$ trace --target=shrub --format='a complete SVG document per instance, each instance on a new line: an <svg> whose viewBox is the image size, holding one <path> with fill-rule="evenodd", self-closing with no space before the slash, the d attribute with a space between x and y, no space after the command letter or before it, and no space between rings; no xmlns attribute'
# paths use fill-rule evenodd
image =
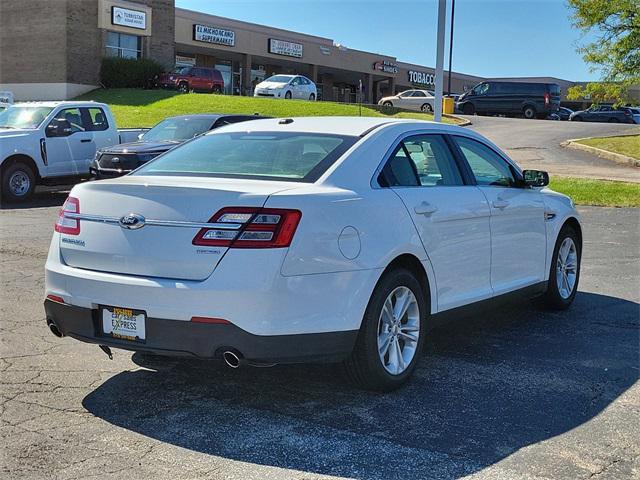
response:
<svg viewBox="0 0 640 480"><path fill-rule="evenodd" d="M164 70L161 64L151 59L132 59L113 57L105 57L102 61L100 76L102 85L106 88L135 88L148 87L155 76L161 74Z"/></svg>

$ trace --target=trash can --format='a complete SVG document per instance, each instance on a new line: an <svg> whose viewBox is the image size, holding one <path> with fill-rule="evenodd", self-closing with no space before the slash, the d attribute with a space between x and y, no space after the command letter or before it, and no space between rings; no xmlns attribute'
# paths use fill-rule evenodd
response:
<svg viewBox="0 0 640 480"><path fill-rule="evenodd" d="M443 113L446 114L453 114L454 112L455 103L453 97L445 97L444 96L442 105Z"/></svg>

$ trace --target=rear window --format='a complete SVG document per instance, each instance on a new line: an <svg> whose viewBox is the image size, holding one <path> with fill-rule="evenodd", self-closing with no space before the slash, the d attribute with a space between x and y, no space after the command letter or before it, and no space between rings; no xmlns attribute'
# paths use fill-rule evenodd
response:
<svg viewBox="0 0 640 480"><path fill-rule="evenodd" d="M171 150L135 171L133 175L192 176L246 178L314 182L349 148L357 141L358 137L334 135L286 132L230 132L203 136Z"/></svg>

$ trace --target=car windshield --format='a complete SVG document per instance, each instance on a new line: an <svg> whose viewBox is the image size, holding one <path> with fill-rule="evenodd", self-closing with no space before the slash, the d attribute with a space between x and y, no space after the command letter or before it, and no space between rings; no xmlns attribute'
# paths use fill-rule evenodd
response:
<svg viewBox="0 0 640 480"><path fill-rule="evenodd" d="M314 182L351 146L357 141L358 137L322 134L283 132L229 132L203 136L174 149L137 170L133 175L192 176L246 178Z"/></svg>
<svg viewBox="0 0 640 480"><path fill-rule="evenodd" d="M184 75L188 74L191 68L192 67L186 66L184 67L178 67L174 69L171 73L182 75Z"/></svg>
<svg viewBox="0 0 640 480"><path fill-rule="evenodd" d="M265 80L265 81L269 82L282 83L287 83L293 78L292 76L284 75L274 75Z"/></svg>
<svg viewBox="0 0 640 480"><path fill-rule="evenodd" d="M0 113L0 128L22 128L27 129L38 128L52 110L52 107L20 106L11 106Z"/></svg>
<svg viewBox="0 0 640 480"><path fill-rule="evenodd" d="M204 132L208 131L211 127L213 122L213 118L203 117L180 117L176 118L169 118L156 125L142 136L142 140L147 142L158 141L172 141L181 142L192 138Z"/></svg>

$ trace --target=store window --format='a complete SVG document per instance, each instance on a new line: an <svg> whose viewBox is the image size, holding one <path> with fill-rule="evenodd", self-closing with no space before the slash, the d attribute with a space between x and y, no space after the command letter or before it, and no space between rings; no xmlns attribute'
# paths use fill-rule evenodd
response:
<svg viewBox="0 0 640 480"><path fill-rule="evenodd" d="M121 33L111 32L107 33L106 51L108 56L111 56L123 58L132 58L134 59L141 58L142 44L142 38L138 36Z"/></svg>

